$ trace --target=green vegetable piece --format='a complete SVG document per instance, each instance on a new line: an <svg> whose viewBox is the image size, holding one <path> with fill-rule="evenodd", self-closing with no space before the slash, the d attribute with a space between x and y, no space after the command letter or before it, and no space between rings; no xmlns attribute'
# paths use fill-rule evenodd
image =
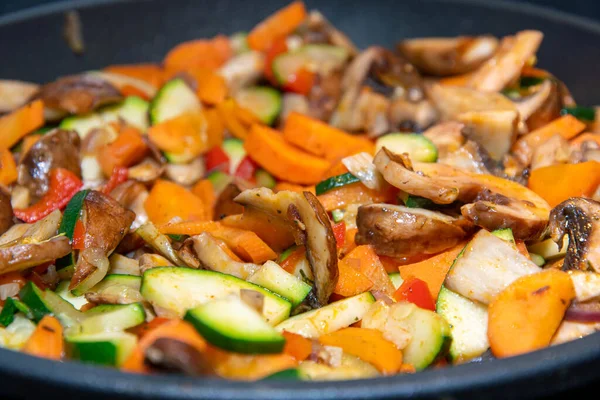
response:
<svg viewBox="0 0 600 400"><path fill-rule="evenodd" d="M11 297L9 297L6 301L0 313L0 325L7 327L14 321L14 316L17 312L21 312L25 314L27 318L32 318L32 313L29 307L25 304L19 300Z"/></svg>
<svg viewBox="0 0 600 400"><path fill-rule="evenodd" d="M28 306L31 311L31 315L34 321L38 322L40 320L46 315L52 313L44 299L42 290L37 287L33 282L29 281L19 292L19 296L22 302Z"/></svg>
<svg viewBox="0 0 600 400"><path fill-rule="evenodd" d="M566 107L561 110L560 114L565 115L569 114L575 117L580 120L584 121L591 122L595 121L596 117L596 112L595 108L587 107L577 106L575 107Z"/></svg>
<svg viewBox="0 0 600 400"><path fill-rule="evenodd" d="M320 195L330 190L350 184L361 181L356 177L350 173L345 173L327 179L317 184L315 188L316 195Z"/></svg>

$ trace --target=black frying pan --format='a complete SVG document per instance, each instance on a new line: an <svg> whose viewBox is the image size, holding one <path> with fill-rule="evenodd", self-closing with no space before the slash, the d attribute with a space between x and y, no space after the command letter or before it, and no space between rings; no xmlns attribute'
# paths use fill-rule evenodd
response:
<svg viewBox="0 0 600 400"><path fill-rule="evenodd" d="M195 379L178 376L144 376L124 374L115 370L68 362L60 364L0 349L0 398L11 396L70 398L82 395L86 398L203 399L295 399L416 398L462 398L515 399L549 394L588 383L600 376L600 333L586 338L526 355L502 360L492 360L414 374L362 381L330 382L260 382L252 384L211 379ZM181 41L249 29L261 19L287 2L281 0L239 1L233 0L172 0L136 1L93 0L56 4L0 18L0 78L29 80L41 82L52 80L58 76L101 67L109 64L160 60L170 48ZM536 7L475 0L367 0L307 0L308 6L317 8L361 47L376 44L391 46L400 39L408 37L490 33L502 35L526 28L540 29L546 34L538 62L566 82L580 105L591 105L599 103L600 24ZM87 50L83 57L74 56L62 39L63 11L73 8L76 3L81 13Z"/></svg>

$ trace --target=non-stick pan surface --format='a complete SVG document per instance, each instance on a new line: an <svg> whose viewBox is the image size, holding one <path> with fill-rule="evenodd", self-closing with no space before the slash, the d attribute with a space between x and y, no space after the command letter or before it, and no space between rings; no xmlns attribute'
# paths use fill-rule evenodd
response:
<svg viewBox="0 0 600 400"><path fill-rule="evenodd" d="M490 360L415 374L361 381L331 382L260 382L251 384L212 379L193 379L180 376L147 376L124 374L115 370L68 362L60 364L0 349L0 399L12 396L27 397L105 399L130 398L159 399L280 399L437 398L441 399L462 398L512 399L551 394L588 383L600 376L600 333L586 338L526 355L502 360ZM171 47L181 41L249 29L258 21L285 3L279 0L250 1L246 0L154 0L150 1L101 1L67 2L34 9L0 18L0 78L45 82L61 75L99 68L109 64L160 60ZM374 43L390 47L401 38L424 36L449 36L486 33L503 35L527 28L539 29L545 33L545 39L539 54L539 63L565 81L581 105L599 104L600 24L532 6L499 3L491 1L394 0L307 0L308 5L320 10L362 48ZM75 6L81 11L87 50L81 58L72 54L62 39L63 12Z"/></svg>

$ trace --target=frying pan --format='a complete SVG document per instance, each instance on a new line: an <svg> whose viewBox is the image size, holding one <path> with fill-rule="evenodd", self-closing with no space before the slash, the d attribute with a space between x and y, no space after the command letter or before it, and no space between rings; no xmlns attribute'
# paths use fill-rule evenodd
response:
<svg viewBox="0 0 600 400"><path fill-rule="evenodd" d="M0 393L2 398L13 396L71 398L84 395L86 399L102 398L185 399L288 399L431 398L446 399L459 398L518 399L550 394L589 383L600 376L600 333L582 339L525 355L501 360L486 360L454 367L365 381L323 382L265 381L252 384L213 379L200 379L181 376L148 376L124 374L115 370L70 362L60 364L0 349ZM181 41L250 29L253 25L286 3L280 0L245 1L241 0L162 0L134 1L93 0L54 4L0 17L0 78L46 82L58 76L98 68L110 64L160 60L169 49ZM600 80L596 66L600 64L600 24L584 19L528 5L470 0L369 0L307 0L307 6L321 10L338 28L347 33L361 49L371 44L391 46L401 38L424 36L447 36L488 33L503 35L527 28L539 29L546 34L539 56L539 64L549 69L567 84L581 105L597 105ZM63 11L75 8L81 12L87 51L82 57L74 56L62 39Z"/></svg>

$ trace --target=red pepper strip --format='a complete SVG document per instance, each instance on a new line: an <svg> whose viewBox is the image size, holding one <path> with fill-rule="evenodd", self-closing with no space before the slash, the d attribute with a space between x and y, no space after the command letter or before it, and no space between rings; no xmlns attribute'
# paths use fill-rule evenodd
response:
<svg viewBox="0 0 600 400"><path fill-rule="evenodd" d="M49 189L36 204L24 209L14 209L14 215L21 220L30 223L38 221L48 215L55 210L64 208L75 193L77 193L82 186L81 180L74 174L68 170L61 168L56 168L49 171Z"/></svg>
<svg viewBox="0 0 600 400"><path fill-rule="evenodd" d="M101 190L102 193L109 195L111 191L115 189L119 185L125 182L128 178L128 169L124 167L115 166L111 175L109 179L105 185Z"/></svg>
<svg viewBox="0 0 600 400"><path fill-rule="evenodd" d="M284 90L304 95L308 95L313 87L315 79L315 74L307 69L303 67L292 76L288 77L288 80L284 88Z"/></svg>
<svg viewBox="0 0 600 400"><path fill-rule="evenodd" d="M205 155L205 161L206 171L210 172L214 170L220 170L224 172L229 173L229 169L230 161L228 156L226 152L219 146L217 146L208 151Z"/></svg>
<svg viewBox="0 0 600 400"><path fill-rule="evenodd" d="M426 282L417 278L412 277L404 281L400 287L396 291L393 296L398 301L407 301L416 305L421 308L433 311L435 311L435 303Z"/></svg>
<svg viewBox="0 0 600 400"><path fill-rule="evenodd" d="M75 225L72 242L72 249L81 250L85 248L84 244L85 232L85 228L81 219L78 219Z"/></svg>
<svg viewBox="0 0 600 400"><path fill-rule="evenodd" d="M237 168L234 175L239 178L243 179L247 181L251 181L254 179L254 175L256 170L256 166L254 162L247 156L245 156L240 163Z"/></svg>
<svg viewBox="0 0 600 400"><path fill-rule="evenodd" d="M273 42L270 48L266 53L265 58L265 69L264 74L267 79L273 84L278 85L277 79L275 77L272 67L273 62L276 57L283 53L287 52L288 48L286 42L286 37L281 37Z"/></svg>
<svg viewBox="0 0 600 400"><path fill-rule="evenodd" d="M332 227L335 239L338 247L343 247L345 242L346 230L346 226L344 221L341 221L331 226Z"/></svg>

